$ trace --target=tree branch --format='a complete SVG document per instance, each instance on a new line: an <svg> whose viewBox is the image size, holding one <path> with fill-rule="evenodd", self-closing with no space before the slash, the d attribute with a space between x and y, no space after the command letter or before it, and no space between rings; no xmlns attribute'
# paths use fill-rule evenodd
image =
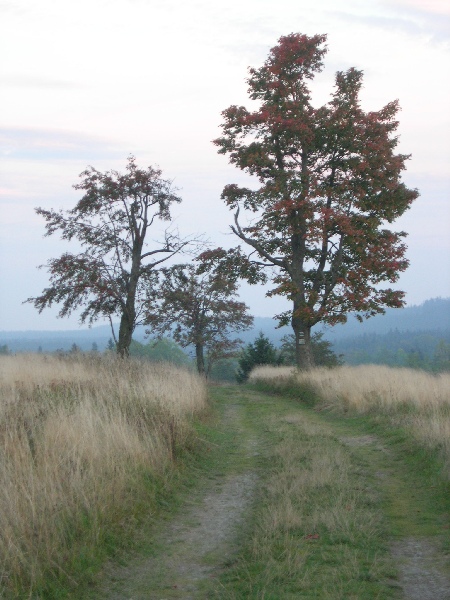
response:
<svg viewBox="0 0 450 600"><path fill-rule="evenodd" d="M239 206L234 216L235 226L237 227L231 226L231 230L241 239L249 245L253 247L256 251L269 261L271 264L279 267L285 269L286 267L285 261L276 258L272 256L258 243L245 235L238 221L239 211Z"/></svg>

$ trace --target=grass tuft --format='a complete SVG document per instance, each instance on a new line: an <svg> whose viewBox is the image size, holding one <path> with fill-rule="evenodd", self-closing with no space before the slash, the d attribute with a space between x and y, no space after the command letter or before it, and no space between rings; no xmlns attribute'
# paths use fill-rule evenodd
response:
<svg viewBox="0 0 450 600"><path fill-rule="evenodd" d="M387 419L392 426L404 429L417 445L433 453L438 453L444 462L444 470L450 479L450 374L445 373L434 375L418 370L385 367L376 365L365 365L354 367L346 366L334 369L319 368L301 372L285 367L259 367L250 374L250 381L259 388L278 392L299 398L306 405L314 405L319 409L327 409L340 413L367 415L377 418Z"/></svg>
<svg viewBox="0 0 450 600"><path fill-rule="evenodd" d="M0 356L0 575L3 597L62 598L95 570L108 553L114 550L136 526L143 514L156 507L157 490L167 485L179 454L195 442L191 419L206 407L205 383L193 374L167 365L142 363L102 357L80 357L63 358L41 355Z"/></svg>

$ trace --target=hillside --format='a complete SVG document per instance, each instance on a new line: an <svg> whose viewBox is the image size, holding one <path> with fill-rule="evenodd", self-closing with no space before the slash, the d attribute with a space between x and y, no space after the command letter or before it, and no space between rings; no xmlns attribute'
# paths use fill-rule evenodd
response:
<svg viewBox="0 0 450 600"><path fill-rule="evenodd" d="M415 332L422 331L441 331L450 330L450 298L434 298L426 301L420 305L415 305L401 309L388 309L384 315L378 315L361 323L351 316L345 325L338 325L328 330L326 336L330 341L367 334L376 334L380 335L394 330Z"/></svg>
<svg viewBox="0 0 450 600"><path fill-rule="evenodd" d="M327 331L324 336L332 343L335 352L342 355L346 363L355 365L372 363L425 369L437 371L450 369L450 299L439 299L427 300L423 305L397 310L391 309L383 316L375 317L362 324L354 321Z"/></svg>
<svg viewBox="0 0 450 600"><path fill-rule="evenodd" d="M410 338L413 333L426 332L448 341L450 334L450 298L436 298L428 300L419 306L413 306L402 309L389 309L385 315L379 315L361 323L351 316L346 324L324 329L325 338L334 344L336 351L347 354L352 347L356 349L360 346L367 347L368 340L375 340L378 345L383 343L382 336L387 335L389 339L407 331ZM59 349L69 350L74 343L83 350L87 351L92 349L94 342L100 351L106 347L111 335L110 325L101 325L87 329L56 331L0 331L0 346L6 345L13 352L36 351L52 352ZM279 345L281 338L292 331L288 326L278 329L275 319L265 317L255 317L254 327L250 331L241 333L240 337L246 344L253 341L261 330L275 345ZM138 327L133 338L140 342L146 342L145 327Z"/></svg>

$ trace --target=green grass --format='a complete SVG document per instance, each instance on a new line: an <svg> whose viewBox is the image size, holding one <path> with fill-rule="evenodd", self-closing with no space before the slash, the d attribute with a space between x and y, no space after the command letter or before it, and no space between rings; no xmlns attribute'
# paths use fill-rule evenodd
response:
<svg viewBox="0 0 450 600"><path fill-rule="evenodd" d="M133 506L128 508L128 512L110 516L108 528L99 531L94 544L90 542L95 525L88 516L74 528L67 524L71 547L76 547L76 552L71 552L69 561L65 570L57 567L42 585L33 591L33 599L46 600L86 600L92 593L95 598L95 588L101 577L102 568L106 562L112 559L121 563L130 552L142 549L155 552L155 546L149 547L147 534L153 526L161 520L167 518L180 507L192 483L192 479L198 457L203 455L201 448L179 453L177 464L171 471L159 475L142 472L135 483L136 500Z"/></svg>
<svg viewBox="0 0 450 600"><path fill-rule="evenodd" d="M262 436L264 451L259 465L262 484L259 501L255 508L250 535L244 540L242 553L222 575L221 586L216 593L217 598L251 599L310 598L337 599L398 598L398 591L391 581L394 575L388 553L388 531L382 508L382 500L370 474L336 436L335 429L310 410L289 399L264 395L241 388L246 401L247 422Z"/></svg>
<svg viewBox="0 0 450 600"><path fill-rule="evenodd" d="M383 494L383 509L389 520L391 537L432 536L445 548L450 548L450 483L445 473L440 453L427 450L418 445L405 429L392 427L391 422L386 418L370 416L343 416L327 415L322 413L320 417L328 422L344 435L349 432L376 435L383 447L382 451L370 446L359 449L358 458L373 472L379 472L382 476L379 481Z"/></svg>
<svg viewBox="0 0 450 600"><path fill-rule="evenodd" d="M384 599L401 597L389 549L391 541L412 537L433 539L441 553L449 555L450 546L450 485L439 454L420 447L405 429L393 427L389 419L378 415L348 415L313 410L319 399L309 387L295 390L289 383L269 398L277 403L276 411L267 411L265 406L271 386L266 383L251 387L254 393L265 391L257 405L249 398L248 410L264 433L267 448L262 501L256 510L252 535L235 565L223 574L220 598L275 599L279 598ZM350 444L343 442L346 438L371 442Z"/></svg>
<svg viewBox="0 0 450 600"><path fill-rule="evenodd" d="M160 541L167 522L182 511L187 499L207 488L209 481L251 471L257 473L259 483L246 524L235 541L236 551L220 565L220 557L213 555L209 559L220 567L219 577L202 583L196 598L228 600L281 600L288 599L355 600L388 600L402 597L390 551L390 542L409 537L434 537L443 552L450 553L450 487L443 475L439 456L418 447L404 429L393 427L379 415L356 416L314 410L317 400L309 387L297 395L293 389L285 389L281 395L246 386L211 387L211 411L195 424L197 441L177 456L177 467L169 478L159 481L147 478L149 506L136 507L140 519L138 536L135 524L111 535L93 557L87 548L74 572L85 573L83 584L69 594L57 589L43 592L41 598L105 599L92 584L101 580L96 574L106 554L127 565L130 548L142 558L151 557L161 566L138 593L150 598L153 589L162 590L165 584L164 561L170 549ZM168 588L164 598L179 598L178 592ZM229 416L235 410L239 413L237 421ZM248 452L249 444L255 444L255 452Z"/></svg>

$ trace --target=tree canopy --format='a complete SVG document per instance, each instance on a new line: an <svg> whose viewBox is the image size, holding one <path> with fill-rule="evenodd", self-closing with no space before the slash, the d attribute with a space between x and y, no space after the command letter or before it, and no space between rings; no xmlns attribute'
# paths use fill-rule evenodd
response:
<svg viewBox="0 0 450 600"><path fill-rule="evenodd" d="M396 154L399 104L396 100L373 112L366 112L359 103L364 73L354 68L337 72L334 90L328 103L317 108L312 105L309 83L323 67L326 36L294 33L280 38L261 68L251 68L247 83L253 110L234 105L223 111L222 136L215 140L219 153L227 155L232 164L256 178L254 188L230 184L223 189L222 198L234 213L233 233L249 248L247 260L268 271L273 287L269 294L285 296L292 304L292 309L278 316L281 324L291 323L295 337L297 365L307 368L312 365L311 328L321 322L333 325L346 320L348 313L355 313L361 319L383 312L386 307L402 307L404 292L383 286L384 282L395 283L408 264L405 254L404 232L395 232L390 226L411 204L419 192L406 187L401 178L408 155Z"/></svg>
<svg viewBox="0 0 450 600"><path fill-rule="evenodd" d="M277 350L270 340L261 332L260 333L253 343L246 345L242 352L238 362L239 368L236 377L238 383L245 383L247 380L250 373L255 367L265 365L277 365L281 364L281 357Z"/></svg>
<svg viewBox="0 0 450 600"><path fill-rule="evenodd" d="M171 222L170 208L173 204L181 202L169 180L163 179L161 171L155 168L138 169L134 156L129 156L125 175L113 170L103 173L90 166L80 176L81 182L73 187L83 192L83 196L73 209L56 211L37 208L36 212L46 220L46 237L58 232L63 240L77 240L82 250L77 253L66 252L58 258L50 259L46 266L50 276L50 286L44 289L41 295L28 299L40 312L54 303L62 304L59 314L62 318L81 308L80 321L92 323L103 316L110 320L117 351L122 356L128 355L133 332L137 324L145 323L143 306L157 278L156 271L158 266L182 250L191 240L180 240L176 232L169 228L165 230L160 241L149 246L147 241L149 229L158 222ZM113 316L120 316L119 332L117 338L112 323Z"/></svg>
<svg viewBox="0 0 450 600"><path fill-rule="evenodd" d="M227 273L220 269L205 271L204 264L199 265L177 265L161 270L163 278L145 319L151 328L148 333L159 334L170 333L178 344L185 348L192 345L195 349L197 369L201 375L208 375L213 364L220 360L234 355L242 342L237 338L232 338L233 334L249 328L253 322L253 317L248 314L246 304L237 300L237 278L231 273Z"/></svg>

